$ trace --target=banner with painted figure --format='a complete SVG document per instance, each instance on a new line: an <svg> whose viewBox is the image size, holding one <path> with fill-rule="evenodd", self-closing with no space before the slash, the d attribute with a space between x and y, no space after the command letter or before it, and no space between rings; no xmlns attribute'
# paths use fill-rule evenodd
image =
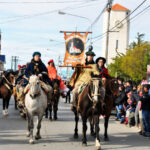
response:
<svg viewBox="0 0 150 150"><path fill-rule="evenodd" d="M69 33L64 32L65 38L65 43L66 49L64 61L64 66L76 66L78 64L84 65L85 63L85 45L87 38L88 32L86 32L83 34L82 34L79 32L74 32L67 34Z"/></svg>

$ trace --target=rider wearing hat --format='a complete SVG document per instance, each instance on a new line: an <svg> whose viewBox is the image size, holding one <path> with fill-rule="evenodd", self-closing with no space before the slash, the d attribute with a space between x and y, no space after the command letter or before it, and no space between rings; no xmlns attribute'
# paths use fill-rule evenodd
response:
<svg viewBox="0 0 150 150"><path fill-rule="evenodd" d="M32 75L36 75L41 79L41 83L40 81L42 87L45 91L46 93L47 91L48 100L51 100L52 91L52 87L49 85L52 85L50 80L48 76L48 72L46 67L42 61L41 60L41 53L39 52L34 52L32 56L33 56L33 57L30 63L28 64L24 74L24 83L23 85L25 88L24 92L26 93L29 89L28 82L30 76Z"/></svg>
<svg viewBox="0 0 150 150"><path fill-rule="evenodd" d="M93 48L94 47L90 46L88 51L86 53L86 58L85 63L87 67L90 67L88 68L81 68L83 67L79 68L77 67L75 70L75 71L72 76L69 84L74 88L72 92L73 94L73 99L72 110L74 111L76 108L78 104L78 98L80 86L81 88L82 86L87 84L91 79L91 74L98 75L100 75L97 67L95 63L94 62L93 57L94 59L95 54L92 50ZM104 99L105 93L104 88L102 88L101 93L103 99Z"/></svg>
<svg viewBox="0 0 150 150"><path fill-rule="evenodd" d="M105 68L106 59L103 57L98 57L96 60L97 67L101 76L102 76L102 79L104 87L105 87L106 79L110 78L110 76L106 67Z"/></svg>
<svg viewBox="0 0 150 150"><path fill-rule="evenodd" d="M50 85L51 85L51 82L49 78L48 77L48 72L46 67L42 61L41 60L41 53L39 52L34 52L32 56L33 56L32 60L31 61L28 65L25 71L25 81L24 85L27 85L29 77L32 75L36 75L40 77L41 79L42 77L42 81Z"/></svg>

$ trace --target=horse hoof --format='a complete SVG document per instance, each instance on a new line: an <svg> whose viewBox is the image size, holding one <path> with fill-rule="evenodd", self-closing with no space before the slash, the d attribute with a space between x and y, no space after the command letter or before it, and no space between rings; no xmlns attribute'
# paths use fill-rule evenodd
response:
<svg viewBox="0 0 150 150"><path fill-rule="evenodd" d="M49 118L50 121L52 121L52 118Z"/></svg>
<svg viewBox="0 0 150 150"><path fill-rule="evenodd" d="M92 132L91 131L91 136L95 137L96 135L96 133Z"/></svg>
<svg viewBox="0 0 150 150"><path fill-rule="evenodd" d="M57 117L53 119L56 121L57 119Z"/></svg>
<svg viewBox="0 0 150 150"><path fill-rule="evenodd" d="M36 135L35 138L37 140L41 139L41 136L40 135Z"/></svg>
<svg viewBox="0 0 150 150"><path fill-rule="evenodd" d="M74 138L77 139L78 139L78 134L74 134Z"/></svg>
<svg viewBox="0 0 150 150"><path fill-rule="evenodd" d="M97 146L96 145L95 150L101 150L101 146Z"/></svg>
<svg viewBox="0 0 150 150"><path fill-rule="evenodd" d="M30 144L34 144L34 140L32 139L30 139L29 142Z"/></svg>
<svg viewBox="0 0 150 150"><path fill-rule="evenodd" d="M109 139L110 138L106 137L105 136L104 141L109 141Z"/></svg>
<svg viewBox="0 0 150 150"><path fill-rule="evenodd" d="M85 147L87 146L87 143L82 143L82 146Z"/></svg>
<svg viewBox="0 0 150 150"><path fill-rule="evenodd" d="M30 135L30 133L28 131L26 134L26 137L29 137Z"/></svg>

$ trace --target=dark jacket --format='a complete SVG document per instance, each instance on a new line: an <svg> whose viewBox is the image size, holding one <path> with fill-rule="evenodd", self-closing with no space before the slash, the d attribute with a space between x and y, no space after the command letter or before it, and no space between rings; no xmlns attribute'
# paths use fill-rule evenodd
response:
<svg viewBox="0 0 150 150"><path fill-rule="evenodd" d="M86 57L85 63L86 65L95 64L94 60L93 60L89 62L88 63L87 59Z"/></svg>
<svg viewBox="0 0 150 150"><path fill-rule="evenodd" d="M102 68L98 67L98 69L100 73L101 76L102 74L102 77L107 78L111 77L110 76L108 72L108 69L103 66Z"/></svg>
<svg viewBox="0 0 150 150"><path fill-rule="evenodd" d="M46 84L47 82L51 85L52 85L50 80L48 76L48 72L46 67L42 61L41 60L38 62L37 62L32 59L30 63L28 65L25 71L25 76L24 85L27 85L28 81L27 78L28 80L30 76L33 75L37 75L42 74L42 82L43 80Z"/></svg>
<svg viewBox="0 0 150 150"><path fill-rule="evenodd" d="M141 108L142 110L146 110L150 111L150 95L148 93L144 93L142 97L141 96L140 100L142 104L141 103Z"/></svg>
<svg viewBox="0 0 150 150"><path fill-rule="evenodd" d="M133 90L133 87L131 86L127 86L125 89L125 93L127 94Z"/></svg>
<svg viewBox="0 0 150 150"><path fill-rule="evenodd" d="M123 90L124 91L119 91L119 95L115 101L115 104L118 105L125 104L127 100L127 97L125 91Z"/></svg>

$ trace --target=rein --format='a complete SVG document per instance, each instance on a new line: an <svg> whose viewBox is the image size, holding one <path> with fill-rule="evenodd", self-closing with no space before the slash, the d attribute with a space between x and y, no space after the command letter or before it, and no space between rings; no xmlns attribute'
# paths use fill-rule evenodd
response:
<svg viewBox="0 0 150 150"><path fill-rule="evenodd" d="M6 83L3 84L7 87L5 88L9 88L7 89L10 90L11 94L12 92L13 86L9 80L3 75L2 77L5 79Z"/></svg>

